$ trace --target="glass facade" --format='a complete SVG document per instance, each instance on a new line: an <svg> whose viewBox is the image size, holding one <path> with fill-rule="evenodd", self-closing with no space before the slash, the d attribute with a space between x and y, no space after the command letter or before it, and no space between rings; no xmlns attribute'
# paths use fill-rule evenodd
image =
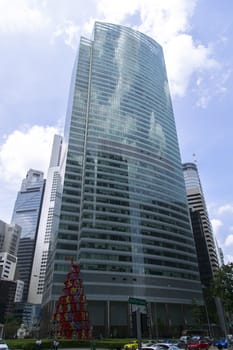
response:
<svg viewBox="0 0 233 350"><path fill-rule="evenodd" d="M194 237L196 241L196 245L200 244L206 244L207 248L207 253L201 251L203 256L201 260L205 257L211 267L213 276L215 271L219 270L219 265L213 233L212 228L207 209L198 171L197 167L195 163L184 163L183 168L186 190L188 201L188 205L191 212L191 218L195 219L190 221L194 224L194 221L197 228L197 221L201 225L202 235L204 242L201 242L200 239L196 239L196 235L199 235L198 230L193 228ZM201 279L204 284L203 279L207 279L207 269L200 266L201 274ZM194 214L194 213L198 213L199 220ZM199 253L199 249L197 249L197 253Z"/></svg>
<svg viewBox="0 0 233 350"><path fill-rule="evenodd" d="M32 267L38 226L40 215L42 200L43 200L44 184L43 172L31 169L27 173L27 177L23 180L21 188L17 196L14 208L11 222L18 225L22 228L21 232L21 236L19 241L17 266L19 271L20 278L24 283L23 301L27 302L28 291Z"/></svg>
<svg viewBox="0 0 233 350"><path fill-rule="evenodd" d="M99 308L94 302L127 302L129 296L144 298L149 302L191 304L194 298L201 302L202 296L195 247L189 219L185 189L176 130L162 49L160 45L144 34L122 26L96 22L94 30L94 40L81 39L78 57L74 72L72 91L66 128L67 153L59 230L56 240L53 270L53 276L45 291L45 303L56 299L61 291L65 276L72 258L80 262L87 298L93 308ZM103 324L105 318L96 320L94 315L94 324ZM111 319L110 323L118 322Z"/></svg>
<svg viewBox="0 0 233 350"><path fill-rule="evenodd" d="M186 191L195 191L198 193L202 193L202 189L198 173L196 165L193 163L187 163L183 164L183 172L185 181Z"/></svg>
<svg viewBox="0 0 233 350"><path fill-rule="evenodd" d="M30 169L27 174L26 179L23 180L21 188L18 193L14 208L11 222L18 225L22 227L21 238L28 238L35 239L42 199L44 187L44 181L42 172L36 170Z"/></svg>
<svg viewBox="0 0 233 350"><path fill-rule="evenodd" d="M191 221L194 237L196 247L201 281L204 293L206 307L209 310L210 324L218 324L222 333L226 333L226 326L224 313L222 304L219 298L213 298L208 292L213 282L214 274L219 268L219 264L217 250L218 249L215 243L211 222L208 213L202 188L197 166L195 163L184 163L183 168L186 190Z"/></svg>

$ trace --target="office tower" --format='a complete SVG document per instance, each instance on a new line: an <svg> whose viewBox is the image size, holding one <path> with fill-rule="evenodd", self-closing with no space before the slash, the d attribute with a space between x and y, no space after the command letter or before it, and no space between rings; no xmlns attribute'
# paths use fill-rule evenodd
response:
<svg viewBox="0 0 233 350"><path fill-rule="evenodd" d="M219 265L220 267L224 265L224 256L222 248L218 246L217 240L216 243L218 253L218 257Z"/></svg>
<svg viewBox="0 0 233 350"><path fill-rule="evenodd" d="M218 260L215 243L210 220L208 214L207 210L204 196L196 164L192 163L184 163L183 166L183 170L185 182L188 201L194 234L194 238L196 238L198 234L198 239L196 239L197 251L201 253L198 256L200 263L199 262L200 275L202 283L208 286L210 280L212 280L214 272L219 268Z"/></svg>
<svg viewBox="0 0 233 350"><path fill-rule="evenodd" d="M217 311L218 317L222 331L226 331L223 309L220 300L216 298L214 301L209 294L209 290L214 277L214 273L218 270L219 266L218 254L213 233L211 224L206 206L205 200L197 167L195 163L184 163L183 168L186 190L192 226L197 252L201 283L204 290L205 299L210 312L212 309L213 317L216 315L216 309ZM211 323L215 323L213 319Z"/></svg>
<svg viewBox="0 0 233 350"><path fill-rule="evenodd" d="M224 256L222 248L219 245L216 237L215 235L214 239L216 250L216 252L218 260L219 267L222 267L224 264Z"/></svg>
<svg viewBox="0 0 233 350"><path fill-rule="evenodd" d="M96 334L123 336L132 334L132 325L128 301L130 297L146 300L150 316L151 333L154 337L159 323L164 325L170 331L191 321L191 307L193 299L202 302L202 294L195 248L188 213L187 201L174 119L162 49L153 39L137 31L122 26L96 22L93 40L81 38L77 61L74 68L64 142L67 146L60 220L57 236L53 239L54 255L49 264L43 299L43 325L49 319L54 311L55 302L62 293L63 284L72 258L80 264L85 294L87 298L90 318Z"/></svg>
<svg viewBox="0 0 233 350"><path fill-rule="evenodd" d="M13 316L12 315L14 311L14 302L16 293L17 283L16 281L10 280L4 279L6 280L0 280L0 324L4 324L9 316Z"/></svg>
<svg viewBox="0 0 233 350"><path fill-rule="evenodd" d="M16 225L10 225L1 220L0 221L0 323L5 323L7 317L13 313L14 309L15 302L19 302L22 300L23 288L24 284L23 281L15 280L15 276L17 260L17 253L21 230L20 226Z"/></svg>
<svg viewBox="0 0 233 350"><path fill-rule="evenodd" d="M11 222L20 226L22 230L18 250L18 258L17 267L19 271L19 277L24 283L23 302L27 302L29 283L30 279L36 239L43 195L45 181L43 178L43 172L31 169L27 173L26 178L23 180L21 188L18 193L14 208Z"/></svg>
<svg viewBox="0 0 233 350"><path fill-rule="evenodd" d="M21 231L20 226L16 225L10 225L1 220L0 221L0 278L5 279L13 280L15 276L16 265L17 261L17 253L19 242Z"/></svg>
<svg viewBox="0 0 233 350"><path fill-rule="evenodd" d="M20 303L22 300L23 296L24 282L20 280L15 280L16 284L16 289L14 302L16 303Z"/></svg>
<svg viewBox="0 0 233 350"><path fill-rule="evenodd" d="M18 246L21 232L21 227L17 225L12 225L8 224L1 220L0 221L0 252L6 252L15 256L17 255Z"/></svg>
<svg viewBox="0 0 233 350"><path fill-rule="evenodd" d="M2 279L13 280L15 275L16 265L17 261L17 257L12 255L5 252L0 252L0 279Z"/></svg>
<svg viewBox="0 0 233 350"><path fill-rule="evenodd" d="M45 274L48 256L50 238L54 235L58 227L59 216L61 196L61 186L60 165L62 146L62 137L55 134L54 138L50 162L46 182L43 201L40 218L35 250L28 296L28 303L41 305L44 285Z"/></svg>

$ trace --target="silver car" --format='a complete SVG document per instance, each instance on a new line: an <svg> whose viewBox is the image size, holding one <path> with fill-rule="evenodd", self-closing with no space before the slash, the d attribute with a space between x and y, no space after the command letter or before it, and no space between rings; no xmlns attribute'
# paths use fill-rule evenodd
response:
<svg viewBox="0 0 233 350"><path fill-rule="evenodd" d="M8 350L8 346L3 339L0 339L0 350Z"/></svg>

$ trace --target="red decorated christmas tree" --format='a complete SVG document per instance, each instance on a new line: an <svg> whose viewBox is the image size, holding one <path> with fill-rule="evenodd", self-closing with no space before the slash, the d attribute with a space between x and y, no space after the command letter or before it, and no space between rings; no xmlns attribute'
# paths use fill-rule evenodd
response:
<svg viewBox="0 0 233 350"><path fill-rule="evenodd" d="M67 338L72 338L87 339L91 338L90 324L89 319L89 314L87 310L86 298L84 294L82 279L80 271L80 266L72 261L71 264L71 269L67 276L66 280L64 283L63 295L59 297L56 306L56 310L53 317L54 328L54 332L56 336Z"/></svg>

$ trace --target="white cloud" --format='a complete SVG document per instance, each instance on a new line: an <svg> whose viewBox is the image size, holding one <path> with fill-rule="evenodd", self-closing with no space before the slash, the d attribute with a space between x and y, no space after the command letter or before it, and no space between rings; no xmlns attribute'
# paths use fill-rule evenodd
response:
<svg viewBox="0 0 233 350"><path fill-rule="evenodd" d="M184 96L194 74L198 73L198 80L204 73L217 68L218 64L214 58L211 48L200 43L196 43L191 34L191 20L197 4L197 0L173 0L169 1L159 0L119 0L114 2L107 0L85 0L85 9L82 4L73 0L69 0L69 7L64 0L59 2L55 1L45 2L26 0L0 0L0 31L34 32L39 29L46 28L49 42L54 42L57 38L62 38L65 44L77 50L80 35L85 35L89 36L93 29L93 24L95 20L105 21L127 25L130 25L155 39L162 45L164 49L169 81L173 96ZM214 92L201 85L196 93L199 94L197 105L201 107L206 107L210 100ZM219 94L224 94L225 90L224 83L218 84L212 84L218 87ZM205 77L204 81L209 80ZM219 76L215 79L220 79Z"/></svg>
<svg viewBox="0 0 233 350"><path fill-rule="evenodd" d="M225 214L226 213L233 213L233 204L226 204L218 208L218 214L221 215Z"/></svg>
<svg viewBox="0 0 233 350"><path fill-rule="evenodd" d="M212 53L210 49L200 44L195 44L191 36L187 34L180 34L175 37L167 43L165 44L164 49L166 57L166 61L168 73L168 76L170 81L172 93L179 96L184 96L188 87L192 75L196 72L200 75L203 70L211 70L214 68L218 67L217 61L212 58ZM199 82L201 79L199 76Z"/></svg>
<svg viewBox="0 0 233 350"><path fill-rule="evenodd" d="M186 0L175 0L168 2L156 0L144 1L140 1L141 21L142 23L139 28L144 32L151 35L163 45L171 40L181 33L188 31L190 27L189 21L193 14L197 1L195 0L191 0L187 2Z"/></svg>
<svg viewBox="0 0 233 350"><path fill-rule="evenodd" d="M98 16L103 18L103 20L120 23L129 21L130 18L137 15L137 23L134 22L135 27L146 34L150 35L163 44L170 40L180 33L190 29L189 20L193 15L197 0L189 0L188 2L185 0L173 0L168 2L161 0L128 0L127 2L124 0L119 0L116 2L111 2L108 0L99 0L97 3Z"/></svg>
<svg viewBox="0 0 233 350"><path fill-rule="evenodd" d="M59 25L52 35L52 41L54 41L54 39L59 37L63 37L64 39L65 44L73 48L73 49L77 49L77 45L80 37L80 27L73 22L74 21L67 20L61 25Z"/></svg>
<svg viewBox="0 0 233 350"><path fill-rule="evenodd" d="M225 263L229 262L233 262L232 248L233 244L233 230L232 219L233 205L228 203L223 205L217 205L216 203L212 203L208 208L213 218L211 222L213 229L214 234L217 238L218 244L222 249L224 253L224 259Z"/></svg>
<svg viewBox="0 0 233 350"><path fill-rule="evenodd" d="M215 219L215 218L211 220L211 222L214 234L214 235L218 236L217 235L220 229L223 225L222 221L219 219Z"/></svg>
<svg viewBox="0 0 233 350"><path fill-rule="evenodd" d="M158 0L148 0L126 1L122 0L118 1L113 4L107 0L102 0L98 2L99 15L105 20L122 23L127 23L133 15L137 14L139 22L134 25L135 28L152 37L156 40L163 46L170 84L171 90L173 95L184 96L187 90L191 78L195 72L199 73L208 70L216 69L218 65L217 61L213 58L213 54L210 47L195 43L192 37L188 32L190 31L190 20L194 12L197 0L174 0L169 2ZM204 97L199 104L201 106L206 106L210 98Z"/></svg>
<svg viewBox="0 0 233 350"><path fill-rule="evenodd" d="M141 0L126 0L128 1L122 0L115 1L103 0L98 0L97 2L96 0L98 14L105 20L109 22L116 23L120 23L124 21L128 16L132 16L136 11L140 10L140 9L142 2Z"/></svg>
<svg viewBox="0 0 233 350"><path fill-rule="evenodd" d="M31 168L44 171L47 176L47 170L51 153L53 138L54 134L58 132L57 128L48 126L46 127L34 125L36 126L22 130L16 130L5 138L5 142L0 147L0 164L1 180L5 182L12 187L16 187L21 180L25 177L27 171Z"/></svg>
<svg viewBox="0 0 233 350"><path fill-rule="evenodd" d="M38 31L39 29L47 27L49 23L49 18L43 13L41 11L39 7L33 6L31 2L26 0L0 0L0 32L7 33L13 33L28 32L26 31L33 32Z"/></svg>
<svg viewBox="0 0 233 350"><path fill-rule="evenodd" d="M215 67L217 69L207 70L206 72L202 72L202 80L198 79L197 82L195 91L198 96L198 98L196 104L199 107L206 108L210 100L214 98L214 97L220 99L227 93L227 89L226 87L229 80L232 74L232 69L226 67L222 68L219 64L216 64ZM215 86L214 90L209 87L211 86ZM208 72L211 73L208 77Z"/></svg>
<svg viewBox="0 0 233 350"><path fill-rule="evenodd" d="M229 234L226 238L224 244L226 247L233 246L233 234Z"/></svg>
<svg viewBox="0 0 233 350"><path fill-rule="evenodd" d="M196 106L199 107L203 108L204 110L208 105L208 104L212 97L211 94L212 93L208 90L202 89L201 92L201 96L197 99Z"/></svg>
<svg viewBox="0 0 233 350"><path fill-rule="evenodd" d="M233 255L227 254L225 257L225 264L233 262Z"/></svg>

